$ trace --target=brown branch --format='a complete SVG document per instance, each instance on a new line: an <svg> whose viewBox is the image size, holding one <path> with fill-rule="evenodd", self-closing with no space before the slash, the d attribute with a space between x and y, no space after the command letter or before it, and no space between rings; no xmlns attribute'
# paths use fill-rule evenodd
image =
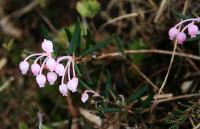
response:
<svg viewBox="0 0 200 129"><path fill-rule="evenodd" d="M141 73L141 71L135 64L131 64L132 67L138 72L141 77L142 77L153 87L154 91L158 91L159 90L158 86L151 81L145 74L144 75L142 71Z"/></svg>
<svg viewBox="0 0 200 129"><path fill-rule="evenodd" d="M156 54L171 55L173 54L173 52L171 51L164 50L154 49L144 49L140 50L126 50L123 52L127 55L132 54L149 54L147 53ZM106 53L106 54L104 53L99 56L95 57L97 58L87 57L77 57L76 59L76 63L88 62L92 60L93 59L103 59L109 57L114 57L119 56L123 57L122 53L120 52L114 52L112 53ZM200 61L200 57L198 56L186 53L176 52L174 52L174 54L176 56L182 57L186 57L191 59Z"/></svg>

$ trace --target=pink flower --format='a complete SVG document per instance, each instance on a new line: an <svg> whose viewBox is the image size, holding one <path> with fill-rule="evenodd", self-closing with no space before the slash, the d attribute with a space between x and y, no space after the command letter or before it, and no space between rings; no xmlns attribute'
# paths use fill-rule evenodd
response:
<svg viewBox="0 0 200 129"><path fill-rule="evenodd" d="M29 63L26 61L22 61L21 63L20 61L19 67L21 71L22 74L27 74L27 72L29 68Z"/></svg>
<svg viewBox="0 0 200 129"><path fill-rule="evenodd" d="M170 29L168 35L169 33L169 36L171 40L175 39L179 32L178 29L177 29L173 27L173 28Z"/></svg>
<svg viewBox="0 0 200 129"><path fill-rule="evenodd" d="M177 35L176 39L178 43L179 44L183 44L183 43L186 39L186 34L182 32L181 32Z"/></svg>
<svg viewBox="0 0 200 129"><path fill-rule="evenodd" d="M47 68L51 71L54 71L56 64L56 62L53 58L49 58L46 63Z"/></svg>
<svg viewBox="0 0 200 129"><path fill-rule="evenodd" d="M72 79L68 81L67 86L69 90L73 92L73 93L77 91L78 82L78 78L72 78Z"/></svg>
<svg viewBox="0 0 200 129"><path fill-rule="evenodd" d="M41 74L36 76L36 80L40 88L44 87L46 82L46 78L45 75Z"/></svg>
<svg viewBox="0 0 200 129"><path fill-rule="evenodd" d="M191 37L195 37L197 35L198 31L198 26L193 24L190 24L188 27L188 32Z"/></svg>
<svg viewBox="0 0 200 129"><path fill-rule="evenodd" d="M81 101L84 103L88 100L89 96L88 94L84 92L81 97Z"/></svg>
<svg viewBox="0 0 200 129"><path fill-rule="evenodd" d="M57 79L57 74L54 72L48 72L47 77L48 82L49 80L50 85L53 85Z"/></svg>
<svg viewBox="0 0 200 129"><path fill-rule="evenodd" d="M67 96L68 90L67 85L66 84L62 84L59 86L59 90L60 92L63 96Z"/></svg>
<svg viewBox="0 0 200 129"><path fill-rule="evenodd" d="M34 75L38 75L40 70L40 65L36 63L35 63L31 65L31 70Z"/></svg>
<svg viewBox="0 0 200 129"><path fill-rule="evenodd" d="M84 103L88 100L89 96L88 93L94 94L93 95L93 97L100 97L100 95L96 92L92 90L85 90L81 97L82 102Z"/></svg>
<svg viewBox="0 0 200 129"><path fill-rule="evenodd" d="M57 64L55 67L55 71L59 76L63 76L64 74L64 70L65 72L64 68L65 69L63 65L61 64Z"/></svg>
<svg viewBox="0 0 200 129"><path fill-rule="evenodd" d="M42 43L42 48L45 52L49 53L53 52L53 43L49 40L44 39L44 41Z"/></svg>

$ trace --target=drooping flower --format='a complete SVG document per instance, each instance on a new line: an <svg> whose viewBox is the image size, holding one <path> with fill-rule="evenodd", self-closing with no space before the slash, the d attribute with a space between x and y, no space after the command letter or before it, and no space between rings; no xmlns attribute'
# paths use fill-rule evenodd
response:
<svg viewBox="0 0 200 129"><path fill-rule="evenodd" d="M44 87L46 82L46 78L45 75L41 74L36 76L36 80L40 88Z"/></svg>
<svg viewBox="0 0 200 129"><path fill-rule="evenodd" d="M44 41L42 43L42 48L45 52L49 53L53 52L53 45L52 41L44 39Z"/></svg>
<svg viewBox="0 0 200 129"><path fill-rule="evenodd" d="M35 63L31 65L31 70L34 75L38 75L40 70L40 65L36 63Z"/></svg>
<svg viewBox="0 0 200 129"><path fill-rule="evenodd" d="M51 58L49 58L46 63L47 68L52 72L53 71L54 71L56 64L56 63L55 59Z"/></svg>
<svg viewBox="0 0 200 129"><path fill-rule="evenodd" d="M41 46L44 52L42 53L38 53L30 55L23 61L19 64L20 69L22 73L22 74L26 74L29 68L29 62L28 64L27 60L33 57L37 57L36 58L34 62L31 66L31 70L34 76L35 74L36 78L36 81L40 88L44 87L46 82L47 80L51 86L52 85L53 85L59 76L62 76L62 81L59 87L59 90L63 96L67 96L68 89L69 90L72 92L76 92L77 90L78 83L78 79L76 76L74 65L75 60L74 59L72 56L64 56L57 58L58 59L52 57L53 47L53 43L49 40L44 39ZM44 70L47 70L47 75L44 75ZM65 75L67 76L67 80L65 80ZM64 62L60 63L62 62L60 61L66 61ZM65 64L66 64L66 66L62 65ZM42 61L39 63L37 62ZM71 76L72 73L72 78ZM67 61L67 65L66 63Z"/></svg>
<svg viewBox="0 0 200 129"><path fill-rule="evenodd" d="M20 61L19 67L21 71L22 74L27 74L27 72L29 68L29 63L26 61L22 61L21 63Z"/></svg>
<svg viewBox="0 0 200 129"><path fill-rule="evenodd" d="M191 37L195 37L197 35L198 31L198 26L193 24L190 24L188 27L188 32Z"/></svg>
<svg viewBox="0 0 200 129"><path fill-rule="evenodd" d="M88 93L93 94L93 97L100 97L100 95L96 92L92 90L85 90L81 96L81 100L84 104L89 98L89 97Z"/></svg>
<svg viewBox="0 0 200 129"><path fill-rule="evenodd" d="M182 32L180 32L180 34L179 32L176 38L176 39L178 43L179 44L183 44L183 43L186 39L186 34Z"/></svg>
<svg viewBox="0 0 200 129"><path fill-rule="evenodd" d="M64 74L64 69L65 69L63 64L57 64L55 67L55 71L59 76L63 76Z"/></svg>
<svg viewBox="0 0 200 129"><path fill-rule="evenodd" d="M72 78L72 79L68 81L67 86L70 91L75 92L77 91L78 81L78 79L76 78Z"/></svg>
<svg viewBox="0 0 200 129"><path fill-rule="evenodd" d="M190 18L192 19L187 19L180 22L170 29L168 35L169 33L169 38L172 40L176 39L178 44L183 44L184 42L185 40L186 42L187 36L185 31L187 30L189 35L191 36L189 37L195 37L198 33L199 30L197 25L193 24L196 23L200 22L200 18Z"/></svg>
<svg viewBox="0 0 200 129"><path fill-rule="evenodd" d="M48 72L47 77L47 79L51 86L52 85L53 85L57 79L57 74L54 72Z"/></svg>
<svg viewBox="0 0 200 129"><path fill-rule="evenodd" d="M173 29L172 27L169 31L169 36L171 40L175 39L179 32L178 29L173 27Z"/></svg>
<svg viewBox="0 0 200 129"><path fill-rule="evenodd" d="M84 103L88 100L89 96L87 93L83 93L81 96L81 101Z"/></svg>
<svg viewBox="0 0 200 129"><path fill-rule="evenodd" d="M62 84L59 86L59 90L60 92L63 96L67 96L68 90L67 85L66 84Z"/></svg>

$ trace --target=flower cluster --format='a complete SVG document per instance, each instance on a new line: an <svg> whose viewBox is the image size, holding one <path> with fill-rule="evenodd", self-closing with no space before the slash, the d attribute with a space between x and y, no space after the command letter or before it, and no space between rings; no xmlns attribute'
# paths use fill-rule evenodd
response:
<svg viewBox="0 0 200 129"><path fill-rule="evenodd" d="M30 55L21 62L20 61L19 67L23 75L27 74L29 67L28 59L35 57L33 64L31 64L31 71L36 78L36 81L41 89L43 87L44 87L47 80L51 86L52 85L53 85L60 75L61 78L62 76L61 84L59 85L59 89L60 93L64 96L67 96L68 90L69 90L73 93L77 91L78 82L78 78L76 76L74 63L76 62L72 56L62 56L58 58L57 59L52 56L54 51L53 50L53 43L49 40L44 39L41 46L44 52L42 53L37 53ZM94 97L95 96L99 96L99 94L92 90L85 90L81 97L82 102L84 103L88 100L89 96L88 93L92 93ZM66 84L65 81L65 76L67 76L68 81ZM44 72L45 68L47 70L47 74L45 76ZM68 62L66 63L64 63L64 61ZM42 61L42 63L38 62L41 61ZM63 63L64 64L66 65L64 67ZM72 75L71 77L71 73L72 71Z"/></svg>
<svg viewBox="0 0 200 129"><path fill-rule="evenodd" d="M192 37L196 37L196 34L197 36L199 30L197 25L194 24L200 22L200 18L193 18L191 19L184 20L180 22L170 29L168 34L169 34L170 39L173 40L177 40L178 45L179 44L183 44L183 43L187 38L186 31L187 31L189 36ZM182 25L186 25L183 27L182 29ZM180 28L180 32L179 30Z"/></svg>
<svg viewBox="0 0 200 129"><path fill-rule="evenodd" d="M61 85L60 83L59 90L63 96L67 96L68 89L69 90L72 92L76 92L77 90L78 83L78 79L76 76L74 66L74 58L71 56L63 56L56 59L52 57L53 49L53 44L51 41L44 39L41 46L44 52L43 53L39 53L33 54L27 57L24 61L20 62L19 67L21 71L22 74L27 74L29 67L28 59L33 58L31 57L36 57L32 65L31 66L31 70L34 76L36 76L36 81L38 84L40 88L44 87L47 80L48 80L49 84L52 85L54 84L58 77L59 76L63 77L62 78ZM64 82L65 76L68 76L68 82L66 83ZM66 60L67 62L65 67L62 62L63 61ZM44 69L47 69L47 75L44 74ZM43 61L40 65L39 60L41 60ZM71 75L71 70L73 73L72 78Z"/></svg>

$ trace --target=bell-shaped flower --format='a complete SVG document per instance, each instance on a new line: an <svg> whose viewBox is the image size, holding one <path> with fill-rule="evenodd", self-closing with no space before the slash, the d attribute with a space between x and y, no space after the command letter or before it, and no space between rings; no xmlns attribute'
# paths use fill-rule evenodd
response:
<svg viewBox="0 0 200 129"><path fill-rule="evenodd" d="M44 41L42 43L42 48L45 52L49 53L53 52L53 45L52 41L44 39Z"/></svg>
<svg viewBox="0 0 200 129"><path fill-rule="evenodd" d="M51 58L50 58L46 61L46 65L47 67L51 72L54 71L56 64L56 63L55 59Z"/></svg>
<svg viewBox="0 0 200 129"><path fill-rule="evenodd" d="M186 34L182 32L180 32L180 34L179 32L176 38L176 39L178 43L179 44L183 44L183 43L186 39Z"/></svg>
<svg viewBox="0 0 200 129"><path fill-rule="evenodd" d="M191 37L195 37L197 35L198 31L199 30L197 25L194 25L192 22L188 27L188 32Z"/></svg>
<svg viewBox="0 0 200 129"><path fill-rule="evenodd" d="M31 70L34 75L38 75L40 71L40 65L36 63L35 63L31 65Z"/></svg>
<svg viewBox="0 0 200 129"><path fill-rule="evenodd" d="M171 40L175 39L179 32L178 29L173 27L173 28L170 29L168 33Z"/></svg>
<svg viewBox="0 0 200 129"><path fill-rule="evenodd" d="M58 63L55 67L55 71L59 76L63 76L65 71L64 65L63 65L59 63L59 65Z"/></svg>
<svg viewBox="0 0 200 129"><path fill-rule="evenodd" d="M48 72L47 77L47 79L51 86L52 85L53 85L57 79L57 74L54 72Z"/></svg>
<svg viewBox="0 0 200 129"><path fill-rule="evenodd" d="M22 61L21 63L20 61L19 67L21 71L22 74L27 74L27 72L29 68L29 63L26 61Z"/></svg>
<svg viewBox="0 0 200 129"><path fill-rule="evenodd" d="M78 82L78 78L72 78L72 79L68 81L67 86L70 91L75 92L77 91Z"/></svg>
<svg viewBox="0 0 200 129"><path fill-rule="evenodd" d="M89 96L85 91L81 96L81 101L84 103L88 100Z"/></svg>
<svg viewBox="0 0 200 129"><path fill-rule="evenodd" d="M46 78L45 75L41 74L40 74L36 76L36 80L40 88L44 87L46 82Z"/></svg>
<svg viewBox="0 0 200 129"><path fill-rule="evenodd" d="M60 92L63 96L67 96L68 90L67 85L66 84L62 84L59 86L59 90Z"/></svg>

